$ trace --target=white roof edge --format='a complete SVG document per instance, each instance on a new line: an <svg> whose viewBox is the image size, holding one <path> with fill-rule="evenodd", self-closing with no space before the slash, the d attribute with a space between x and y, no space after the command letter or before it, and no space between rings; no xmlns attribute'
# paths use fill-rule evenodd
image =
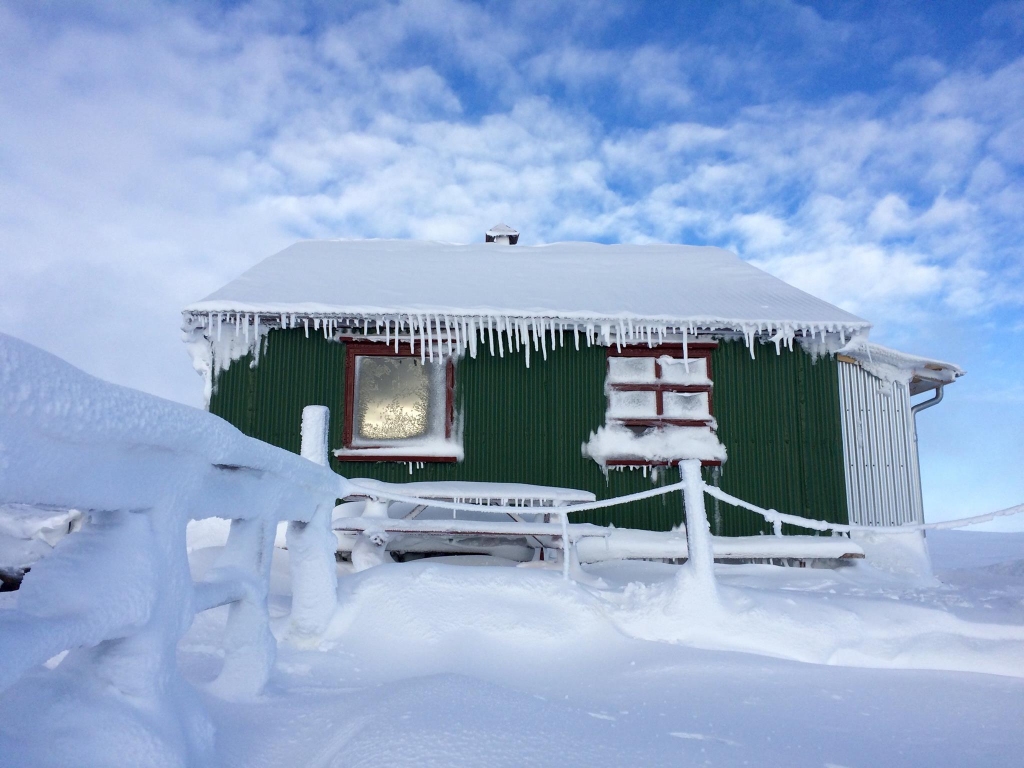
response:
<svg viewBox="0 0 1024 768"><path fill-rule="evenodd" d="M616 323L620 321L631 321L671 326L692 324L703 328L742 329L753 327L777 328L781 324L789 324L799 328L814 326L828 330L839 329L858 331L870 329L873 325L867 320L845 321L829 318L788 321L768 317L756 318L731 318L724 316L686 316L648 315L632 312L605 314L597 312L536 309L495 308L381 307L366 306L360 307L333 306L310 303L263 303L257 304L235 301L203 300L189 305L182 310L183 314L204 316L210 314L257 314L270 318L281 315L340 318L420 317L428 315L438 317L478 318L499 317L522 319L541 319L557 321L603 323Z"/></svg>
<svg viewBox="0 0 1024 768"><path fill-rule="evenodd" d="M874 373L879 369L885 368L900 372L908 380L917 380L942 384L947 384L966 374L965 370L955 364L939 360L911 354L863 340L857 340L841 350L840 353L853 359L868 371ZM882 378L894 378L890 375L881 375Z"/></svg>

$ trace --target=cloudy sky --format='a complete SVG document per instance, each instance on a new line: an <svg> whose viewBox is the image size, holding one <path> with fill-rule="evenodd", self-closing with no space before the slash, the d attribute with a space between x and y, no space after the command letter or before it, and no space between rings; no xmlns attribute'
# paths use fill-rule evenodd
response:
<svg viewBox="0 0 1024 768"><path fill-rule="evenodd" d="M872 320L877 342L959 363L969 371L940 405L919 417L928 519L983 512L1024 498L1024 2L738 3L531 0L485 3L433 0L378 3L14 2L0 3L0 330L36 343L98 376L183 402L201 404L202 388L180 341L180 309L298 238L392 237L474 241L496 220L519 228L523 244L569 240L714 244L725 247L790 282Z"/></svg>

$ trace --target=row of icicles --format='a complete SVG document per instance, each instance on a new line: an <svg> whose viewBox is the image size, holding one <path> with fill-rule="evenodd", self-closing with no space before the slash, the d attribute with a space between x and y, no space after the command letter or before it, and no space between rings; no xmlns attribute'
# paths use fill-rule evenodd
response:
<svg viewBox="0 0 1024 768"><path fill-rule="evenodd" d="M543 317L461 316L434 314L353 318L326 317L290 314L263 315L259 313L206 313L208 334L211 341L221 341L225 324L251 346L258 347L260 338L273 327L265 321L276 322L281 329L302 328L308 338L311 331L333 340L345 328L349 333L361 327L364 336L373 336L400 351L401 344L407 344L412 355L418 347L421 359L433 361L435 356L460 356L467 350L474 359L479 345L486 343L492 354L505 355L506 341L510 353L523 351L529 367L532 349L546 359L549 342L552 350L565 346L565 337L568 332L577 351L583 336L588 346L600 343L605 346L631 344L661 345L671 334L682 337L684 360L688 357L687 340L700 332L720 332L724 325L691 321L685 324L638 322L628 318L593 320L562 320ZM754 339L761 338L774 345L778 354L783 344L791 351L797 335L812 338L820 334L823 342L829 332L838 334L842 345L846 345L848 327L837 323L800 325L793 323L774 324L762 323L737 323L730 329L742 334L750 353L754 358Z"/></svg>

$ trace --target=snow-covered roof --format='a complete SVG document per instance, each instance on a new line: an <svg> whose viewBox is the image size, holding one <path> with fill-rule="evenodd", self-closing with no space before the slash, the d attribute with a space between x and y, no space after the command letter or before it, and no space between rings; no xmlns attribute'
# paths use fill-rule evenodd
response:
<svg viewBox="0 0 1024 768"><path fill-rule="evenodd" d="M850 336L869 327L867 321L798 289L719 248L672 245L609 245L573 242L548 245L507 247L483 243L465 245L397 240L301 241L266 259L204 299L185 308L194 314L247 313L358 317L421 315L472 317L534 317L598 322L628 320L668 325L742 330L759 325L766 331L787 326L806 332L841 331Z"/></svg>
<svg viewBox="0 0 1024 768"><path fill-rule="evenodd" d="M493 237L505 235L504 236L518 235L520 233L513 228L503 223L498 223L490 228L484 235Z"/></svg>
<svg viewBox="0 0 1024 768"><path fill-rule="evenodd" d="M901 381L909 385L911 394L915 394L932 389L939 385L949 384L965 374L964 370L955 364L906 353L859 339L841 350L841 359L856 363L873 375L888 381Z"/></svg>

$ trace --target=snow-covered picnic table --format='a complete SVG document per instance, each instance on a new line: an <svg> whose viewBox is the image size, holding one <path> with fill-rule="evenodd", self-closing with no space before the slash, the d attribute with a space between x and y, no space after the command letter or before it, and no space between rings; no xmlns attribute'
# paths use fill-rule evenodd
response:
<svg viewBox="0 0 1024 768"><path fill-rule="evenodd" d="M573 505L596 501L593 493L574 489L512 483L470 482L416 482L394 484L368 479L357 478L350 481L354 487L344 502L365 501L361 516L335 520L333 527L336 532L359 534L359 539L353 548L353 562L359 570L382 561L391 533L426 536L547 537L541 548L557 543L562 551L564 562L568 564L571 547L583 538L608 536L610 529L590 524L569 524L568 517ZM474 515L502 515L510 520L457 519L459 504L471 505ZM452 510L452 518L443 520L416 520L421 512L430 507ZM400 519L389 517L389 507L394 502L412 504L412 509ZM557 515L557 522L552 521L552 515Z"/></svg>
<svg viewBox="0 0 1024 768"><path fill-rule="evenodd" d="M595 501L597 497L591 492L567 488L514 483L454 481L418 482L395 484L364 478L352 478L349 482L359 490L347 496L346 500L383 499L396 495L457 503L502 507L494 510L496 514L509 514L508 506L522 508L564 506Z"/></svg>
<svg viewBox="0 0 1024 768"><path fill-rule="evenodd" d="M384 550L389 534L429 536L548 537L568 554L569 547L575 547L580 562L622 559L687 559L688 551L685 530L659 531L607 528L590 524L567 524L573 506L596 500L592 493L573 489L508 483L470 482L414 482L397 485L366 479L356 479L351 482L360 489L346 497L346 501L367 501L362 516L336 520L333 527L336 531L377 537L377 546ZM796 562L850 560L865 557L862 548L847 536L761 536L731 537L713 536L711 540L714 559L719 562L754 561L791 561ZM418 520L417 516L431 506L430 501L439 501L449 505L472 504L474 515L487 514L507 515L512 521L457 519L455 509L450 519ZM412 508L401 518L390 518L387 507L394 501L403 501ZM553 513L558 516L557 522L550 519Z"/></svg>

